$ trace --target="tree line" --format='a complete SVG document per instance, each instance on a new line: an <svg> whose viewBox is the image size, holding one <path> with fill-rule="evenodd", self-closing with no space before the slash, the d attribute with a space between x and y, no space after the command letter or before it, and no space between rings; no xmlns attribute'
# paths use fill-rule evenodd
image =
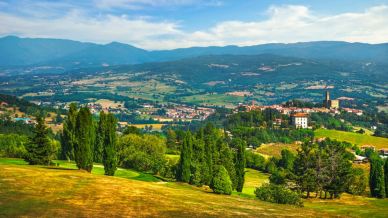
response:
<svg viewBox="0 0 388 218"><path fill-rule="evenodd" d="M244 183L244 177L245 159L244 154L246 145L244 141L240 139L235 139L231 140L224 135L223 132L216 128L210 123L204 127L193 133L189 131L186 132L182 141L180 153L180 157L176 173L176 177L177 181L186 182L197 186L208 185L212 188L215 193L224 194L231 194L233 189L241 193Z"/></svg>

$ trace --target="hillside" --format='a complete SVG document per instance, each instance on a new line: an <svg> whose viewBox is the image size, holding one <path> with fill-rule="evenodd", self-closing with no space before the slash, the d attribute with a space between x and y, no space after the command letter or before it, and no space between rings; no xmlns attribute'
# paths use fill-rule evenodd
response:
<svg viewBox="0 0 388 218"><path fill-rule="evenodd" d="M196 187L186 184L170 182L161 182L131 170L119 170L116 177L101 176L102 168L95 167L93 174L86 173L75 169L73 165L60 162L61 168L30 166L18 159L0 159L0 217L91 217L107 217L118 216L143 217L240 217L384 217L388 203L388 200L380 200L345 194L340 199L332 200L324 200L314 199L306 200L304 208L269 203L253 199L252 193L255 187L267 180L268 176L251 169L247 169L244 190L241 197L235 194L229 196L213 194L209 189Z"/></svg>
<svg viewBox="0 0 388 218"><path fill-rule="evenodd" d="M21 216L67 217L72 216L83 217L87 216L102 217L122 216L139 217L149 216L158 217L208 217L215 216L232 217L238 216L243 217L266 216L270 217L277 216L329 216L327 214L304 208L297 208L290 206L276 205L255 200L236 196L225 196L213 194L209 190L192 187L186 184L158 182L148 182L94 175L75 170L57 169L23 165L14 165L7 163L0 165L0 208L0 216L10 217Z"/></svg>
<svg viewBox="0 0 388 218"><path fill-rule="evenodd" d="M315 136L318 138L323 137L327 137L341 141L346 141L359 146L366 145L372 145L379 149L380 148L388 148L388 138L377 137L368 135L351 132L347 132L335 130L321 129L319 129L315 131Z"/></svg>
<svg viewBox="0 0 388 218"><path fill-rule="evenodd" d="M36 38L21 38L12 36L0 38L0 66L16 66L39 65L46 65L68 67L93 66L142 63L149 62L157 62L177 60L193 57L208 55L248 55L271 54L310 59L316 59L350 61L366 61L387 63L388 57L388 44L377 44L353 43L330 41L306 42L285 44L280 43L274 44L267 44L241 47L235 46L231 46L219 47L215 46L205 47L197 47L156 51L149 51L134 47L130 45L115 42L103 45L92 43L87 43L69 40Z"/></svg>

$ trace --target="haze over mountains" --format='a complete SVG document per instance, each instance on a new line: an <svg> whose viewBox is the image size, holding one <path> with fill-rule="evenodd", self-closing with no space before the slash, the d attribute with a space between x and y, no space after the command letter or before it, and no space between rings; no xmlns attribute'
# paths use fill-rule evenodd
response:
<svg viewBox="0 0 388 218"><path fill-rule="evenodd" d="M351 61L360 61L380 63L388 63L388 43L380 44L352 43L337 41L326 41L294 43L288 44L276 43L242 47L234 46L218 47L214 46L210 47L197 47L169 50L149 51L126 44L115 42L103 45L99 44L60 39L26 38L21 38L14 36L7 36L0 39L0 66L5 67L10 67L36 65L51 65L67 67L80 67L110 65L139 64L141 63L171 61L200 56L211 55L251 55L270 54L309 59Z"/></svg>

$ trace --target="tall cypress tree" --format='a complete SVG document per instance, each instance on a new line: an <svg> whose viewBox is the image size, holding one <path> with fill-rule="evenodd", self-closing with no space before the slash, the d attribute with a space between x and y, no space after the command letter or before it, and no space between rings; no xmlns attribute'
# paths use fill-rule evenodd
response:
<svg viewBox="0 0 388 218"><path fill-rule="evenodd" d="M372 197L383 198L385 197L385 186L384 175L384 171L383 167L384 163L378 155L374 153L370 157L370 179L369 181L370 185L370 189Z"/></svg>
<svg viewBox="0 0 388 218"><path fill-rule="evenodd" d="M237 180L235 167L234 162L234 155L232 151L228 145L223 140L219 140L218 142L219 152L219 160L218 165L221 165L225 167L225 168L228 172L230 179L232 183L232 189L236 189L237 187Z"/></svg>
<svg viewBox="0 0 388 218"><path fill-rule="evenodd" d="M384 165L384 169L385 185L385 192L387 198L388 196L388 158L387 158Z"/></svg>
<svg viewBox="0 0 388 218"><path fill-rule="evenodd" d="M93 153L94 131L94 127L92 117L92 115L87 107L84 107L79 110L76 121L76 142L74 145L74 154L76 163L78 168L91 172L93 167Z"/></svg>
<svg viewBox="0 0 388 218"><path fill-rule="evenodd" d="M78 110L77 112L77 106L75 103L71 103L69 109L66 119L64 122L62 135L61 136L61 144L62 148L61 157L62 159L73 160L74 158L74 147L76 140L76 135L75 137L76 129L76 122Z"/></svg>
<svg viewBox="0 0 388 218"><path fill-rule="evenodd" d="M243 188L245 179L244 180L245 172L245 154L245 142L240 139L235 139L234 141L234 145L237 150L235 167L236 171L236 176L237 180L236 191L241 192Z"/></svg>
<svg viewBox="0 0 388 218"><path fill-rule="evenodd" d="M56 151L55 150L51 144L49 139L48 136L48 132L47 128L44 123L44 119L40 116L38 116L37 119L37 124L35 127L34 132L34 136L31 138L30 142L26 147L27 152L28 152L25 158L25 159L30 165L34 165L38 164L43 165L50 165Z"/></svg>
<svg viewBox="0 0 388 218"><path fill-rule="evenodd" d="M180 159L177 177L177 180L184 182L188 182L190 181L191 173L191 161L192 141L192 136L190 131L187 131L184 138L181 149Z"/></svg>
<svg viewBox="0 0 388 218"><path fill-rule="evenodd" d="M115 172L117 169L117 165L118 161L116 147L116 128L117 120L114 116L113 114L109 113L110 114L106 115L105 122L105 126L103 136L104 141L103 154L103 160L105 175L113 176Z"/></svg>
<svg viewBox="0 0 388 218"><path fill-rule="evenodd" d="M107 115L103 112L105 111L101 111L99 116L99 120L96 133L96 138L94 148L94 162L101 163L102 163L103 159L104 145L104 136L106 129L107 122L106 121Z"/></svg>

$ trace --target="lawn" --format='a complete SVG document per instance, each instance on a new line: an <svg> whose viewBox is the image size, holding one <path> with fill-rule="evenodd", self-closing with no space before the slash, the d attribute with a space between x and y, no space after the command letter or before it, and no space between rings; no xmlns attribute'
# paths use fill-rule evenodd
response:
<svg viewBox="0 0 388 218"><path fill-rule="evenodd" d="M347 132L335 130L321 129L319 129L314 132L316 138L327 137L341 141L346 141L351 143L356 144L359 146L366 145L373 145L377 148L388 148L388 138L377 137L368 135L355 133L351 132Z"/></svg>

